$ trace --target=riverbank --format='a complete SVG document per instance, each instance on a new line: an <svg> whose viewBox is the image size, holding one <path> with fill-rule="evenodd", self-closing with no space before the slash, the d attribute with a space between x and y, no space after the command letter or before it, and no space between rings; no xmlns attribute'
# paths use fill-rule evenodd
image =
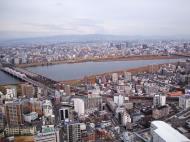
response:
<svg viewBox="0 0 190 142"><path fill-rule="evenodd" d="M167 59L175 59L179 58L175 56L157 55L142 55L138 56L134 55L136 56L124 56L126 57L122 56L113 57L99 58L85 59L69 60L58 61L46 62L34 63L26 64L21 64L17 65L17 67L24 68L30 67L45 66L53 65L58 64L71 64L75 63L90 62L97 62L114 61L123 61L140 60L150 60Z"/></svg>

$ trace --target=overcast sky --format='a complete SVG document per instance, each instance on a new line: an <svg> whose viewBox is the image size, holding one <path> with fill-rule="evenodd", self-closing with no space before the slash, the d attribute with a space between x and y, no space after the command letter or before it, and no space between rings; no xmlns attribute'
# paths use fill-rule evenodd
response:
<svg viewBox="0 0 190 142"><path fill-rule="evenodd" d="M0 0L0 31L1 37L19 37L44 36L74 34L103 34L124 35L135 36L133 35L150 36L185 36L190 35L190 0Z"/></svg>

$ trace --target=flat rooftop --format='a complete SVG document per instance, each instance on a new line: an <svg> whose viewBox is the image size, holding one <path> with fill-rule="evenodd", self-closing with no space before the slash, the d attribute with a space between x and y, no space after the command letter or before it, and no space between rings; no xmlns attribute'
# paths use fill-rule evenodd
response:
<svg viewBox="0 0 190 142"><path fill-rule="evenodd" d="M160 138L161 136L163 140L167 142L190 142L190 140L186 137L180 133L175 129L165 122L163 121L154 121L150 124L152 124L158 128L153 131L160 136Z"/></svg>

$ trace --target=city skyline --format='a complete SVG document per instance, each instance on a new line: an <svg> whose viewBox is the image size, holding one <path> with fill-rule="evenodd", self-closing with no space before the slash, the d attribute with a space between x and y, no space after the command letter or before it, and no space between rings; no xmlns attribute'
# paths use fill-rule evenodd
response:
<svg viewBox="0 0 190 142"><path fill-rule="evenodd" d="M0 32L1 34L0 39L22 38L61 35L79 35L96 34L117 35L134 36L138 35L143 36L189 36L190 30L188 26L190 23L190 10L188 6L190 1L186 0L182 2L178 0L166 0L168 1L161 0L157 1L147 0L137 1L123 0L119 1L112 0L94 1L80 0L76 1L66 0L35 0L31 2L27 2L23 0L18 0L10 1L0 0Z"/></svg>

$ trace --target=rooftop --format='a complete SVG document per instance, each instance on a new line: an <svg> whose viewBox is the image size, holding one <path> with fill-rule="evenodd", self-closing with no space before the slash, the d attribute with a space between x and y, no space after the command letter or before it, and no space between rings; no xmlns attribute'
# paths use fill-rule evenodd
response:
<svg viewBox="0 0 190 142"><path fill-rule="evenodd" d="M180 133L175 129L171 127L171 126L163 121L154 121L150 124L152 124L157 127L157 129L153 131L156 133L161 137L162 137L163 140L167 142L190 142L190 140Z"/></svg>

